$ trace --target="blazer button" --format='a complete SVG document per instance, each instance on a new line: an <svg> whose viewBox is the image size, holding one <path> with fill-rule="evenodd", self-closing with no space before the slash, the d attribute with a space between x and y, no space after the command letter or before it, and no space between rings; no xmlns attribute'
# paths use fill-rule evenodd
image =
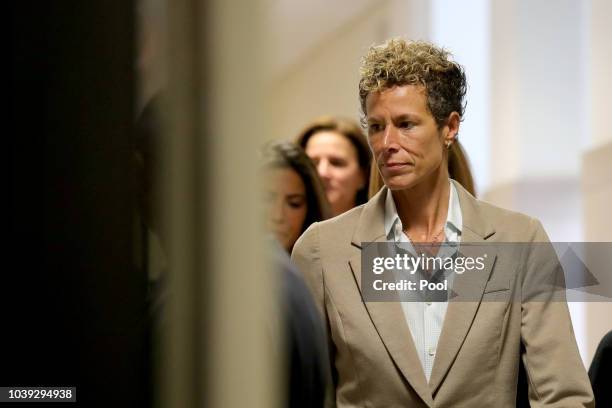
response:
<svg viewBox="0 0 612 408"><path fill-rule="evenodd" d="M431 347L433 348L430 348L428 352L429 356L432 356L432 358L435 354L435 348Z"/></svg>

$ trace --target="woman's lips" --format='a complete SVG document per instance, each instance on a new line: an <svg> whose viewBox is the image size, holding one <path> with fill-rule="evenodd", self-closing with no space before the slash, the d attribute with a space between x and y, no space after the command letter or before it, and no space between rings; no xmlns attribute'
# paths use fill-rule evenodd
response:
<svg viewBox="0 0 612 408"><path fill-rule="evenodd" d="M412 164L405 162L387 162L389 163L384 163L384 166L388 172L399 172L404 170L410 166Z"/></svg>

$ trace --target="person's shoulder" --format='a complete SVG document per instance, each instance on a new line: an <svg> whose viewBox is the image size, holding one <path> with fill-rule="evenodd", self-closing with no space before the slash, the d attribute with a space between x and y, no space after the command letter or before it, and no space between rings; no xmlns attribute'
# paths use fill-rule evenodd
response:
<svg viewBox="0 0 612 408"><path fill-rule="evenodd" d="M468 214L469 221L473 222L477 220L480 225L484 225L487 231L507 232L510 236L519 235L524 236L527 231L532 232L541 228L541 223L535 218L523 213L498 206L485 200L475 197L458 182L455 180L451 180L456 192L458 195L462 213L464 217ZM462 221L466 224L466 218Z"/></svg>
<svg viewBox="0 0 612 408"><path fill-rule="evenodd" d="M326 220L320 221L312 224L306 231L317 228L318 231L326 233L334 232L338 233L354 227L359 221L364 208L367 203L353 208L341 214Z"/></svg>
<svg viewBox="0 0 612 408"><path fill-rule="evenodd" d="M523 213L505 208L481 199L475 199L481 212L486 218L495 222L515 222L520 224L531 223L535 218Z"/></svg>
<svg viewBox="0 0 612 408"><path fill-rule="evenodd" d="M321 246L320 240L328 242L338 242L349 241L353 233L355 228L359 222L363 209L367 203L356 207L344 213L326 220L316 222L310 225L298 239L294 247L294 252L296 247L300 248L317 246Z"/></svg>
<svg viewBox="0 0 612 408"><path fill-rule="evenodd" d="M490 223L497 233L504 235L510 238L525 240L535 240L539 235L541 239L545 239L545 234L541 222L535 217L516 211L501 207L481 199L475 199L480 215Z"/></svg>

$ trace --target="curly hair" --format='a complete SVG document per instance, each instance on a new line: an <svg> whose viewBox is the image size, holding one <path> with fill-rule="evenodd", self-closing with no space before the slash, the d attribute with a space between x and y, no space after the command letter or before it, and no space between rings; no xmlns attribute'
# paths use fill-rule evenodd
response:
<svg viewBox="0 0 612 408"><path fill-rule="evenodd" d="M409 41L399 38L389 40L382 45L370 47L368 53L363 57L360 72L359 95L362 112L362 124L365 125L366 109L366 97L373 92L380 92L395 86L412 85L422 85L426 91L428 107L439 127L443 126L449 115L454 111L463 117L465 106L464 98L467 90L466 76L463 67L452 60L451 53L430 43L422 41Z"/></svg>

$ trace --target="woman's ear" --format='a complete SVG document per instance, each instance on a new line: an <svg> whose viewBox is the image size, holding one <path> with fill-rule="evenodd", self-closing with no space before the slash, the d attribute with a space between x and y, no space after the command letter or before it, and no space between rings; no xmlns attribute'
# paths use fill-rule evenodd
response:
<svg viewBox="0 0 612 408"><path fill-rule="evenodd" d="M449 146L454 143L459 131L460 124L461 118L457 112L453 111L448 117L446 127L448 130L446 133L444 140L444 145Z"/></svg>

